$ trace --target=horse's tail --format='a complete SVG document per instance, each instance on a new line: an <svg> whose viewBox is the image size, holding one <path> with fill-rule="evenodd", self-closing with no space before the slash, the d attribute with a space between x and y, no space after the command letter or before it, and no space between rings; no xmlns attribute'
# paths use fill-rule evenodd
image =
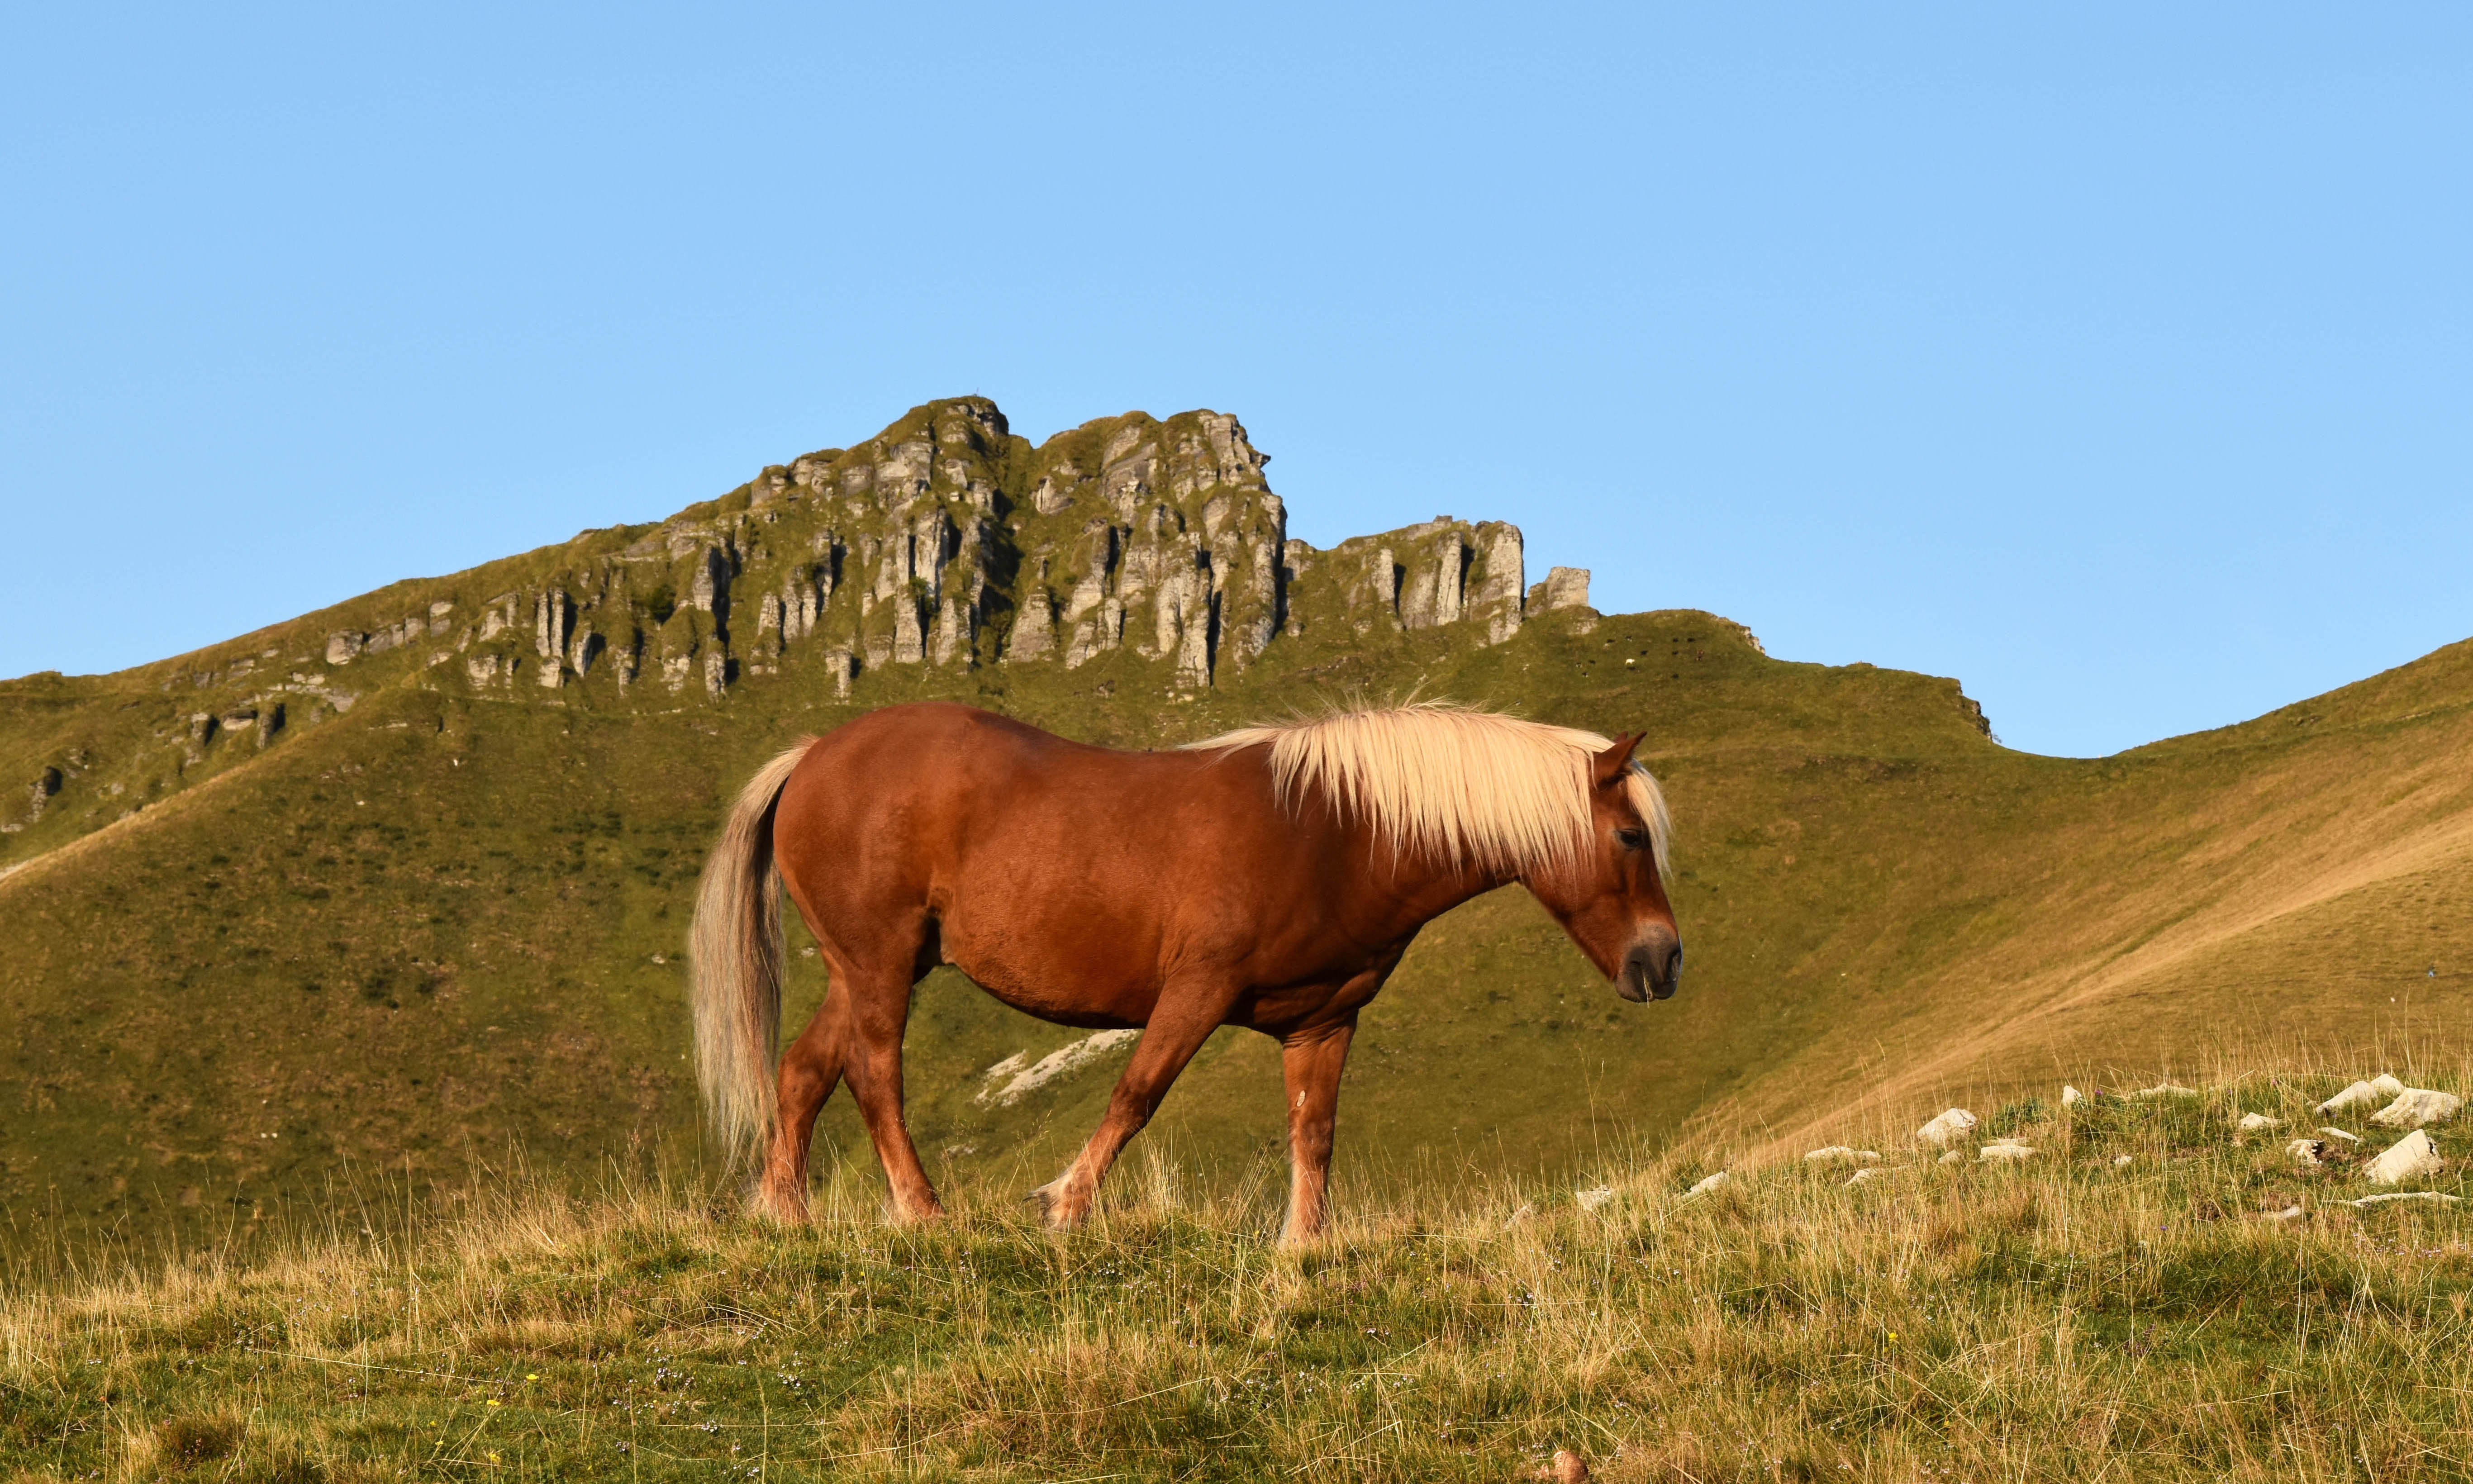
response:
<svg viewBox="0 0 2473 1484"><path fill-rule="evenodd" d="M772 1132L776 1112L775 1065L780 1012L783 951L779 874L774 855L774 819L779 797L789 776L815 739L809 736L765 764L740 792L702 874L690 935L691 993L699 1079L708 1115L732 1160L758 1151Z"/></svg>

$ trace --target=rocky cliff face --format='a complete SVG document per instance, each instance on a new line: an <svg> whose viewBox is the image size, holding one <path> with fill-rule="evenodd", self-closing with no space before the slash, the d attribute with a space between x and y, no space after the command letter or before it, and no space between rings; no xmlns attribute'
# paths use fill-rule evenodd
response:
<svg viewBox="0 0 2473 1484"><path fill-rule="evenodd" d="M0 867L146 808L391 686L405 684L504 700L666 710L716 703L795 670L805 700L880 701L965 691L968 671L1048 671L1088 692L1193 699L1283 651L1313 663L1420 636L1479 647L1502 643L1538 613L1587 603L1587 573L1559 567L1532 588L1517 527L1446 517L1319 550L1286 534L1286 512L1238 419L1210 411L1104 418L1030 445L985 398L922 405L858 446L808 453L658 524L584 532L572 540L444 578L414 580L198 653L105 679L124 702L105 726L90 711L11 741L12 796L0 796ZM83 683L29 677L34 695Z"/></svg>
<svg viewBox="0 0 2473 1484"><path fill-rule="evenodd" d="M481 597L459 625L457 598L440 598L372 630L329 634L324 651L330 670L400 648L428 647L420 661L484 689L549 691L605 675L614 685L716 699L802 651L822 658L842 695L866 673L909 666L1079 665L1119 651L1155 663L1163 685L1198 690L1309 628L1351 637L1459 625L1473 644L1498 643L1514 634L1532 606L1517 527L1443 518L1321 552L1286 536L1285 507L1262 474L1267 462L1234 417L1201 410L1160 419L1139 413L1093 420L1033 448L987 399L965 398L923 405L858 447L811 452L608 550L578 559L529 587ZM1558 568L1545 606L1585 602L1586 573L1570 588Z"/></svg>

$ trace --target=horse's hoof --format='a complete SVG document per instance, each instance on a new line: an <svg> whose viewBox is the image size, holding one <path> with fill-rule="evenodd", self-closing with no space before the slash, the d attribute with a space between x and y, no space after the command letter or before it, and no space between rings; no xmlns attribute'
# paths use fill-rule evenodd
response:
<svg viewBox="0 0 2473 1484"><path fill-rule="evenodd" d="M793 1194L765 1189L757 1192L750 1202L749 1212L752 1217L783 1226L800 1227L808 1224L809 1212L805 1201Z"/></svg>
<svg viewBox="0 0 2473 1484"><path fill-rule="evenodd" d="M1079 1212L1069 1209L1052 1183L1035 1189L1024 1198L1037 1204L1042 1224L1052 1231L1068 1231L1078 1225Z"/></svg>

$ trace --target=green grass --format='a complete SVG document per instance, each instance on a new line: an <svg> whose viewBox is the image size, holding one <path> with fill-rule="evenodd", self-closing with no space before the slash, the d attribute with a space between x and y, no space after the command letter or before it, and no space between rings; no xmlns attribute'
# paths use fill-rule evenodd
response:
<svg viewBox="0 0 2473 1484"><path fill-rule="evenodd" d="M1513 1479L1568 1447L1607 1478L2463 1478L2473 1473L2473 1248L2464 1207L2342 1205L2367 1188L2350 1166L2298 1171L2274 1140L2236 1143L2231 1118L2263 1110L2304 1129L2340 1077L2245 1077L2197 1098L2020 1104L1986 1119L2040 1149L2025 1166L1944 1165L1876 1128L1885 1173L1849 1189L1846 1170L1786 1160L1689 1197L1701 1166L1677 1157L1612 1159L1587 1174L1614 1195L1588 1211L1566 1185L1510 1185L1357 1209L1327 1243L1298 1254L1274 1250L1277 1172L1254 1165L1216 1194L1198 1194L1176 1161L1136 1161L1090 1230L1056 1237L1002 1200L972 1196L945 1223L887 1227L867 1182L831 1182L814 1228L778 1231L654 1187L582 1201L537 1185L388 1238L344 1234L18 1283L0 1316L0 1465L30 1478ZM2442 1128L2450 1189L2462 1193L2463 1134Z"/></svg>

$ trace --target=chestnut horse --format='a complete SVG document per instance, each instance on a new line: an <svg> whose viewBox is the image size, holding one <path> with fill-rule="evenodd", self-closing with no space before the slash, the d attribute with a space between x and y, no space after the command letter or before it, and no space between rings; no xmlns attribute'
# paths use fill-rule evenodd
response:
<svg viewBox="0 0 2473 1484"><path fill-rule="evenodd" d="M738 797L702 879L692 931L693 1004L702 1091L724 1142L740 1155L765 1148L756 1208L784 1221L805 1219L809 1139L822 1104L847 1076L902 1219L941 1210L902 1120L902 1042L914 984L938 964L951 964L1002 1002L1057 1024L1142 1030L1097 1130L1064 1174L1033 1194L1051 1227L1079 1222L1112 1163L1214 1027L1258 1029L1283 1043L1293 1173L1284 1243L1321 1230L1337 1090L1356 1022L1425 923L1466 899L1517 880L1536 897L1626 1000L1671 995L1683 955L1667 894L1668 815L1656 783L1632 754L1638 735L1616 739L1430 703L1241 730L1171 752L1130 753L1087 746L959 704L886 707L787 751L761 769ZM784 884L819 945L831 979L820 1010L776 1065L782 958L779 898Z"/></svg>

